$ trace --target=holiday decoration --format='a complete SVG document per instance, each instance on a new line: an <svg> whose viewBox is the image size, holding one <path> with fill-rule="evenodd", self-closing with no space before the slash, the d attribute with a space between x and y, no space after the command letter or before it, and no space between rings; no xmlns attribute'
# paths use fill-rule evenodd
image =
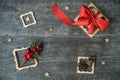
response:
<svg viewBox="0 0 120 80"><path fill-rule="evenodd" d="M85 33L91 38L99 31L101 31L99 30L103 31L107 29L109 25L109 21L101 12L92 2L88 7L84 5L82 7L81 6L80 13L74 21L70 20L70 18L65 14L64 13L57 5L58 4L54 4L52 8L52 11L55 16L61 21L66 24L72 26L80 26Z"/></svg>
<svg viewBox="0 0 120 80"><path fill-rule="evenodd" d="M78 58L78 62L77 65L78 63L77 69L77 73L90 74L94 74L95 61L95 57L87 57L79 56Z"/></svg>
<svg viewBox="0 0 120 80"><path fill-rule="evenodd" d="M106 63L105 59L104 61L103 59L101 62L102 65L105 65Z"/></svg>
<svg viewBox="0 0 120 80"><path fill-rule="evenodd" d="M12 42L12 38L8 38L7 41L7 42L11 43Z"/></svg>
<svg viewBox="0 0 120 80"><path fill-rule="evenodd" d="M49 77L49 73L47 71L45 74L46 77Z"/></svg>
<svg viewBox="0 0 120 80"><path fill-rule="evenodd" d="M31 45L25 48L18 49L14 49L13 52L14 59L16 63L16 68L17 70L21 70L26 68L35 67L38 65L37 57L39 56L42 49L41 44L39 41L34 42L32 45ZM21 65L18 58L18 54L16 54L20 51L23 51L21 50L25 50L26 55L25 53L22 58L24 61L25 62ZM26 66L23 65L28 61L29 61L32 60L34 61L34 64Z"/></svg>
<svg viewBox="0 0 120 80"><path fill-rule="evenodd" d="M49 30L51 32L54 30L53 27L50 27Z"/></svg>
<svg viewBox="0 0 120 80"><path fill-rule="evenodd" d="M36 24L36 21L34 15L32 11L27 12L29 13L22 14L20 15L20 19L21 19L24 27L27 28L28 27Z"/></svg>
<svg viewBox="0 0 120 80"><path fill-rule="evenodd" d="M104 41L107 43L109 43L110 39L109 41L109 38L106 38Z"/></svg>
<svg viewBox="0 0 120 80"><path fill-rule="evenodd" d="M69 10L69 7L67 6L66 5L65 10Z"/></svg>

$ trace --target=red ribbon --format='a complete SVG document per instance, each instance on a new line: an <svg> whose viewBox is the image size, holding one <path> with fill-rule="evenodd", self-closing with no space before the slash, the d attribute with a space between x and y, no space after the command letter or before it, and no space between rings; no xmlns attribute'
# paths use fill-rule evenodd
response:
<svg viewBox="0 0 120 80"><path fill-rule="evenodd" d="M54 4L52 8L52 11L54 15L56 15L57 18L64 23L68 25L77 26L87 26L88 28L88 32L89 34L94 33L95 29L95 26L101 30L102 31L106 30L108 27L110 23L108 22L110 21L107 21L101 18L98 18L99 12L95 13L97 14L93 14L92 10L91 12L91 9L84 5L81 7L80 12L79 20L76 22L75 22L71 20L70 19L70 18L66 16L62 10L56 5L58 4Z"/></svg>

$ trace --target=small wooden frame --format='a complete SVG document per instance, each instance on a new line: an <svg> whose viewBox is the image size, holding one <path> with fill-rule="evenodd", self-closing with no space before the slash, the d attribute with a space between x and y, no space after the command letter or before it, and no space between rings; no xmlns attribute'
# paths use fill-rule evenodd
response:
<svg viewBox="0 0 120 80"><path fill-rule="evenodd" d="M106 20L109 21L106 16L104 16L100 10L92 3L87 7L92 8L94 8L92 10L94 14L97 13L98 10L100 13L98 17L102 17ZM97 28L93 34L88 34L88 32L86 28L83 27L85 26L78 26L91 38L97 34L100 30ZM74 21L78 21L79 15L74 19Z"/></svg>
<svg viewBox="0 0 120 80"><path fill-rule="evenodd" d="M27 12L29 13L22 14L20 15L20 19L21 19L24 27L27 28L28 27L36 24L36 21L32 11ZM32 17L33 22L28 24L25 23L25 19L23 17L27 16L29 19L28 15L31 15Z"/></svg>
<svg viewBox="0 0 120 80"><path fill-rule="evenodd" d="M77 73L88 74L94 74L94 72L95 62L93 62L91 67L91 71L81 71L79 70L79 66L77 66ZM87 60L91 57L88 57L78 56L77 64L79 64L81 59L83 59Z"/></svg>
<svg viewBox="0 0 120 80"><path fill-rule="evenodd" d="M17 56L17 52L23 50L27 49L27 46L26 48L16 49L13 50L13 52L14 60L16 64L16 68L17 70L21 70L27 68L27 69L31 67L36 67L38 64L38 62L36 58L34 60L35 63L32 65L20 67L19 62Z"/></svg>

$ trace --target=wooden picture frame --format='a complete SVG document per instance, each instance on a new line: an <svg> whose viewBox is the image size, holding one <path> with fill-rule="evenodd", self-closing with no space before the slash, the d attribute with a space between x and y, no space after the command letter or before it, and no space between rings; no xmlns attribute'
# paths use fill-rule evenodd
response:
<svg viewBox="0 0 120 80"><path fill-rule="evenodd" d="M97 13L98 10L100 13L98 17L102 17L106 20L109 21L108 18L104 15L102 13L92 2L88 7L90 8L90 7L94 8L91 10L95 13ZM85 26L78 26L91 38L93 38L100 30L97 28L94 33L90 34L88 34L88 32L86 28L83 27ZM74 19L74 21L78 21L79 15Z"/></svg>
<svg viewBox="0 0 120 80"><path fill-rule="evenodd" d="M91 68L93 70L89 71L81 71L79 70L79 66L77 66L77 73L88 74L94 74L94 72L95 62L93 62ZM78 56L77 63L78 65L80 63L80 59L86 59L87 60L91 57L82 56Z"/></svg>
<svg viewBox="0 0 120 80"><path fill-rule="evenodd" d="M21 13L20 18L24 27L27 28L28 27L36 24L36 20L32 11L27 12L29 13L22 14ZM33 22L29 24L25 24L25 20L26 19L22 18L29 15L33 16L32 17Z"/></svg>
<svg viewBox="0 0 120 80"><path fill-rule="evenodd" d="M27 46L26 48L14 49L13 52L14 60L16 64L16 69L18 70L27 69L31 67L36 67L38 64L38 62L36 58L34 60L34 64L27 66L20 67L19 62L17 56L17 52L23 50L27 49Z"/></svg>

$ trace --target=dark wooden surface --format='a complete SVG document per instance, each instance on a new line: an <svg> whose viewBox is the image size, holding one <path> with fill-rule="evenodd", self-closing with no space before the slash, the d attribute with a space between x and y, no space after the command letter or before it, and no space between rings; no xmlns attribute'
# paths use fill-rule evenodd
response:
<svg viewBox="0 0 120 80"><path fill-rule="evenodd" d="M118 0L0 0L0 80L120 80L120 1ZM84 5L82 4L88 5L92 2L108 17L111 23L110 28L103 32L99 32L95 37L91 39L78 27L70 27L62 23L52 14L51 9L52 6L55 1L65 13L72 19L73 19L78 15L80 6ZM38 67L35 68L25 69L21 71L16 71L15 68L15 63L13 59L12 51L14 48L18 48L29 45L30 44L36 40L41 40L44 44L44 50L41 54L41 57L39 57L39 63ZM84 55L89 56L93 55L97 58L95 70L95 74L94 75L76 74L77 57L81 55ZM23 28L23 26L19 17L22 14L27 12L30 11L34 11L35 16L38 23L30 28ZM8 43L6 39L10 37L14 40L10 43ZM50 77L46 78L44 75L45 72L49 72L50 76ZM109 43L105 43L103 40L107 38L111 39ZM107 62L106 65L101 65L101 60L105 60ZM54 32L49 32L49 28L52 26L54 28ZM64 10L65 6L69 6L71 10Z"/></svg>

